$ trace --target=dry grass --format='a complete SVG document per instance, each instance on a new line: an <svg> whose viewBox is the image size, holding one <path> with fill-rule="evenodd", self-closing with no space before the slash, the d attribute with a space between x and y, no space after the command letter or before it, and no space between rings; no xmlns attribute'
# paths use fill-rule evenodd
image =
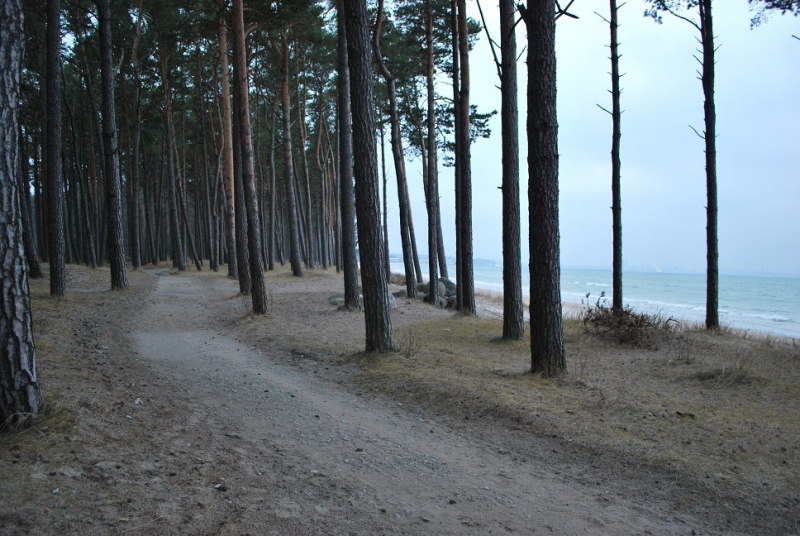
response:
<svg viewBox="0 0 800 536"><path fill-rule="evenodd" d="M794 342L777 343L769 338L746 340L735 334L678 329L659 335L660 344L650 350L616 344L586 328L580 320L566 320L565 333L569 375L559 379L545 379L528 373L530 353L527 341L506 342L497 338L502 328L499 320L454 316L441 320L412 325L398 331L399 339L416 341L413 352L403 351L380 358L365 359L366 383L385 392L463 418L490 417L534 425L539 434L566 437L595 451L614 452L623 458L633 456L648 463L671 467L697 479L729 479L743 488L761 489L762 485L794 496L800 489L800 474L787 468L796 467L800 458L800 355Z"/></svg>

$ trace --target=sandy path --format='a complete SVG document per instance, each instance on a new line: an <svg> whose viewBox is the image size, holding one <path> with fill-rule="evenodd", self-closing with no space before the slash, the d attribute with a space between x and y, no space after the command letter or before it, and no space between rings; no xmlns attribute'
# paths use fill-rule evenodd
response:
<svg viewBox="0 0 800 536"><path fill-rule="evenodd" d="M470 534L551 532L559 534L690 534L700 530L691 518L676 519L660 512L659 505L646 505L597 485L604 475L589 475L585 466L570 475L508 452L507 446L473 436L463 425L455 429L446 419L420 415L395 402L359 396L347 390L345 375L355 373L330 367L322 360L308 358L301 367L283 365L277 357L288 351L264 345L252 346L226 335L213 301L230 295L230 288L220 286L218 278L158 277L158 287L146 309L140 312L137 330L131 335L141 361L189 390L194 404L186 426L208 426L208 441L219 441L221 434L236 462L222 466L218 480L233 492L238 487L268 496L263 508L275 517L294 520L312 531L320 519L333 523L323 532L340 531L337 519L347 517L347 529L368 533ZM283 485L258 492L258 478L268 471L278 471ZM182 441L180 433L169 439L176 445ZM280 459L280 463L267 464L267 458ZM253 509L242 515L258 515Z"/></svg>

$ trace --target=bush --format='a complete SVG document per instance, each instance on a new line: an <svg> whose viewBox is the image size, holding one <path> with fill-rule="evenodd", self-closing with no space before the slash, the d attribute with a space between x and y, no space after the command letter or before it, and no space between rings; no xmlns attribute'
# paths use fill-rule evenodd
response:
<svg viewBox="0 0 800 536"><path fill-rule="evenodd" d="M593 305L590 299L590 293L586 294L586 309L583 313L582 318L584 326L591 327L595 333L605 336L621 344L650 347L660 340L662 335L669 331L672 323L679 324L673 317L666 318L660 314L651 314L635 311L628 305L619 310L615 310L609 305L604 292L601 292L600 296Z"/></svg>

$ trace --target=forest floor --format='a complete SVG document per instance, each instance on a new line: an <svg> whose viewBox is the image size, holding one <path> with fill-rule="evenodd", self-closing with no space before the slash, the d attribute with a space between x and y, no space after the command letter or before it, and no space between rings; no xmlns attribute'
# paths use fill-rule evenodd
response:
<svg viewBox="0 0 800 536"><path fill-rule="evenodd" d="M800 345L797 341L726 331L711 334L682 327L655 332L639 345L622 345L570 318L564 323L569 375L553 381L529 374L529 342L501 342L497 303L483 295L478 317L467 317L402 298L392 315L397 353L365 356L363 313L339 311L331 298L341 292L341 278L331 271L311 270L301 279L282 269L267 274L271 313L255 317L234 281L209 271L176 273L164 267L129 272L131 292L108 292L109 271L68 265L68 296L51 301L46 280L31 281L38 366L47 408L31 428L0 434L0 534L615 534L800 534Z"/></svg>

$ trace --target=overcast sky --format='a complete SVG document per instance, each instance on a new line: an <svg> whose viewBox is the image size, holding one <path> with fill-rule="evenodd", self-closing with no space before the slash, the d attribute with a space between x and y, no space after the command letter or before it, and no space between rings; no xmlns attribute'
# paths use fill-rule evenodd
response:
<svg viewBox="0 0 800 536"><path fill-rule="evenodd" d="M800 18L775 15L767 23L751 31L749 24L752 14L745 0L715 2L714 22L718 45L716 95L717 103L720 267L723 271L764 272L800 275L800 39ZM705 271L705 179L703 142L689 127L703 131L703 94L697 75L697 30L685 22L665 15L663 26L642 15L646 5L642 0L630 0L620 11L621 72L626 73L622 80L622 175L623 253L625 270ZM559 19L557 33L561 256L562 266L611 268L610 116L596 106L610 107L608 25L594 13L595 9L607 17L608 1L577 0L572 10L580 19ZM477 141L472 148L474 257L502 260L500 129L499 114L492 120L492 139ZM471 56L472 101L484 111L500 108L499 82L484 33ZM525 142L525 93L527 71L523 54L519 67L522 214L523 218L523 266L527 267L527 150ZM408 163L413 215L421 254L426 252L426 216L419 161ZM455 254L452 168L441 168L440 177L445 245L448 256ZM390 251L401 253L394 176L387 146L387 164L390 175ZM497 8L494 0L482 1L493 39L499 39ZM518 47L521 52L526 39L523 23L518 26ZM470 0L469 8L478 20L477 4ZM439 92L452 91L440 81Z"/></svg>

